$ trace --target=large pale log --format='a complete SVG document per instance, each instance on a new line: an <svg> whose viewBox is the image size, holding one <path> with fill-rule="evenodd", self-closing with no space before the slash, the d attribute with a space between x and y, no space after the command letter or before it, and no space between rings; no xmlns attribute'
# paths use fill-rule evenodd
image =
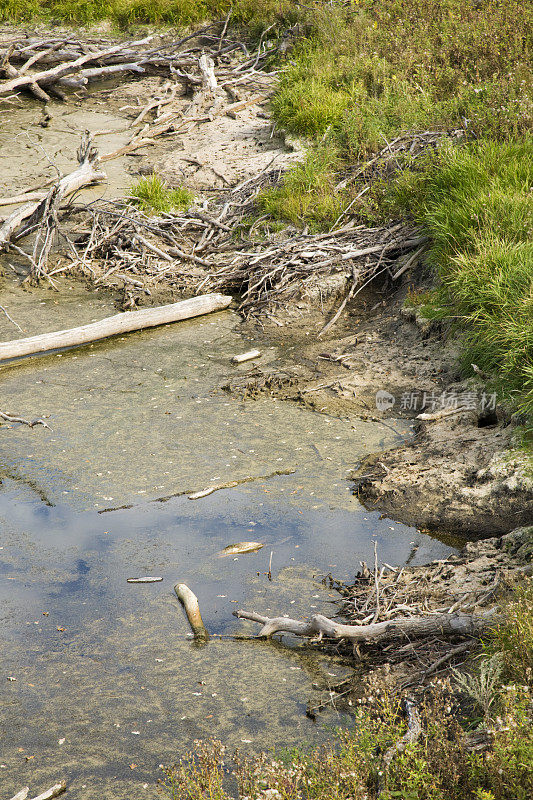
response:
<svg viewBox="0 0 533 800"><path fill-rule="evenodd" d="M118 314L87 325L7 342L0 343L0 361L44 352L55 349L82 345L116 335L188 319L227 308L232 301L231 297L216 293L196 297L169 305Z"/></svg>
<svg viewBox="0 0 533 800"><path fill-rule="evenodd" d="M473 614L458 613L454 614L438 614L407 618L402 618L366 625L349 625L338 623L319 614L314 615L307 621L294 620L287 617L270 618L256 613L241 610L233 612L236 617L257 622L263 624L258 636L268 637L277 632L284 632L321 639L325 637L336 639L345 639L355 642L375 642L400 637L416 637L432 635L441 635L445 636L462 635L478 636L496 623L498 618L495 609Z"/></svg>

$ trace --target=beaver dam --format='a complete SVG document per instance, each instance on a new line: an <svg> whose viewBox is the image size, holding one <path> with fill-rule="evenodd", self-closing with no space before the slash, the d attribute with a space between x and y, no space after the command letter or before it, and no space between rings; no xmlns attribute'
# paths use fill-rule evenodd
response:
<svg viewBox="0 0 533 800"><path fill-rule="evenodd" d="M380 452L414 445L419 425L413 414L381 413L373 402L378 388L400 390L396 355L381 363L370 328L384 307L382 289L395 290L423 257L428 239L413 223L358 226L343 212L329 232L263 229L255 204L259 194L302 157L302 147L273 127L266 104L278 77L268 63L277 47L263 37L254 51L235 41L219 23L180 40L163 35L122 42L2 32L1 126L0 339L3 343L85 325L115 315L215 291L233 295L231 307L197 318L0 363L0 586L3 645L0 675L0 787L7 798L25 785L49 787L64 779L76 798L158 798L157 777L198 739L214 737L247 752L325 742L334 726L352 726L352 694L362 691L360 645L334 628L340 620L389 630L391 621L430 619L422 648L404 649L408 671L417 661L421 679L462 658L491 615L498 577L492 571L482 592L476 583L467 599L430 593L420 566L440 559L438 577L463 544L456 522L430 534L418 515L390 511L391 519L354 495L353 472L370 458L373 472L357 472L359 487L378 469L389 474ZM436 147L445 130L395 138L373 159L344 179L366 185L375 172L386 171L398 155ZM176 207L153 209L128 194L133 181L160 175L159 188L187 189ZM197 595L209 641L195 640L173 588L181 582ZM413 344L417 391L435 391L448 367L436 371ZM358 301L368 352L348 338L344 312ZM526 521L525 485L515 482L516 526ZM269 640L257 637L257 623L292 635ZM439 613L460 626L451 632L430 622ZM331 640L327 649L293 635L300 633ZM416 600L406 586L405 569L415 569ZM386 641L373 662L391 662Z"/></svg>

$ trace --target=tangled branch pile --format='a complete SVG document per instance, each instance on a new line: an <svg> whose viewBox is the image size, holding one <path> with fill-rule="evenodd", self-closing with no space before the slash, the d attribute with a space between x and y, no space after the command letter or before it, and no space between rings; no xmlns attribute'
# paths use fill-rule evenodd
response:
<svg viewBox="0 0 533 800"><path fill-rule="evenodd" d="M370 227L355 224L349 213L354 203L370 188L371 181L399 168L401 158L415 159L425 150L436 147L446 131L428 131L398 136L371 159L345 171L336 189L361 188L328 233L314 234L289 228L282 232L256 236L257 225L266 218L257 217L257 198L263 191L279 184L283 171L272 162L258 174L234 187L213 166L209 167L227 185L213 197L178 214L167 213L153 218L124 200L60 209L59 182L49 190L0 200L1 204L39 200L32 209L34 225L22 227L19 209L6 220L0 232L0 248L9 247L32 230L38 232L32 256L18 249L31 263L31 278L52 280L56 274L77 270L97 284L124 288L124 308L132 307L159 285L183 296L209 291L231 292L241 296L240 310L245 317L267 315L276 321L275 312L301 300L316 299L347 289L346 296L327 327L335 322L349 300L379 274L395 280L418 261L427 241L410 222ZM195 127L222 114L232 115L265 99L278 78L265 68L278 47L263 36L253 53L228 33L226 21L211 24L179 40L152 36L111 46L102 40L77 41L74 37L6 39L0 43L0 68L6 77L0 81L0 100L24 89L45 100L52 93L64 98L64 90L84 90L89 81L126 73L151 72L169 78L129 124L130 140L118 149L97 158L91 144L93 173L85 183L105 178L97 165L155 143L156 137L187 134ZM52 243L59 233L67 246L66 256L48 267ZM187 94L191 103L183 105Z"/></svg>
<svg viewBox="0 0 533 800"><path fill-rule="evenodd" d="M389 271L393 279L402 271L397 262L399 256L420 247L425 241L410 224L368 228L350 223L335 231L325 234L291 232L258 242L242 234L242 222L261 188L276 177L275 170L227 193L223 204L213 204L205 211L192 208L178 216L168 214L157 218L151 218L123 203L103 204L89 208L90 224L76 235L74 245L78 256L71 263L100 284L107 284L113 276L148 294L155 283L163 283L180 293L198 293L204 291L228 291L241 295L240 309L246 317L272 313L277 308L314 293L320 279L335 275L342 287L347 277L359 286L381 272Z"/></svg>
<svg viewBox="0 0 533 800"><path fill-rule="evenodd" d="M219 20L178 40L174 40L170 37L150 35L139 40L120 42L111 46L103 39L76 40L74 35L42 38L6 35L0 41L0 99L14 101L20 91L29 92L42 101L48 101L52 95L62 100L66 99L66 91L85 91L91 81L107 79L122 73L138 73L166 74L184 86L201 87L203 79L195 74L199 55L210 56L223 67L220 74L228 81L234 80L248 70L257 68L276 51L277 46L267 46L260 42L256 53L250 54L245 44L226 35L228 26ZM238 67L231 65L231 53L244 52L245 58L240 60ZM222 27L220 34L214 32Z"/></svg>

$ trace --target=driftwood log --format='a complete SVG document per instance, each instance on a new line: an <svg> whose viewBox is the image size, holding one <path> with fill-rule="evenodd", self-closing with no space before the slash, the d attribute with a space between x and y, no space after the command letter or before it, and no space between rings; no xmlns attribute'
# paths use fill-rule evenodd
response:
<svg viewBox="0 0 533 800"><path fill-rule="evenodd" d="M203 622L200 611L197 597L187 585L182 583L177 583L174 588L176 594L186 613L190 625L196 640L203 642L207 642L209 635L207 630Z"/></svg>
<svg viewBox="0 0 533 800"><path fill-rule="evenodd" d="M66 781L61 781L53 786L49 789L32 799L33 800L51 800L63 793L66 789ZM12 800L26 800L29 792L29 787L25 787L10 799Z"/></svg>
<svg viewBox="0 0 533 800"><path fill-rule="evenodd" d="M0 419L1 419L7 422L14 423L24 424L32 428L37 425L41 425L49 429L49 425L45 421L40 418L32 421L18 416L11 415L5 412L0 411Z"/></svg>
<svg viewBox="0 0 533 800"><path fill-rule="evenodd" d="M50 69L32 73L22 74L22 70L17 71L17 76L9 80L0 83L0 95L12 93L28 87L32 88L40 84L49 85L55 83L58 79L76 72L86 63L112 55L124 49L124 45L122 43L102 50L97 53L93 52L80 56L74 60L66 63L60 64ZM140 40L130 43L130 47L137 47L147 43L155 37L150 36Z"/></svg>
<svg viewBox="0 0 533 800"><path fill-rule="evenodd" d="M396 638L412 638L431 635L448 636L470 636L477 637L496 623L498 618L495 609L478 613L430 614L426 616L397 618L392 620L365 625L348 625L339 623L319 614L314 615L307 621L294 620L287 617L270 618L256 613L240 610L233 612L237 618L250 620L262 624L259 637L269 637L278 632L285 632L315 638L320 640L324 637L335 639L345 639L354 643L379 642Z"/></svg>
<svg viewBox="0 0 533 800"><path fill-rule="evenodd" d="M83 326L7 342L0 343L0 361L44 352L55 349L82 345L116 335L188 319L227 308L232 301L232 297L213 293L196 297L173 304L131 312L124 312Z"/></svg>

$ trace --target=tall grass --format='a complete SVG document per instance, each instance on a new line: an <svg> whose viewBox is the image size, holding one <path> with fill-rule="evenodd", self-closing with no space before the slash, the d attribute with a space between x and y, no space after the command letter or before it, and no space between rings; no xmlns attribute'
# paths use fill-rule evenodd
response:
<svg viewBox="0 0 533 800"><path fill-rule="evenodd" d="M427 231L433 241L429 257L440 275L440 287L429 301L442 318L449 319L461 332L464 343L463 361L466 366L475 363L484 371L491 373L504 393L511 397L529 414L533 414L533 208L533 138L528 137L518 142L482 141L467 146L445 148L426 168L416 172L406 170L389 186L384 205L393 214L409 212Z"/></svg>
<svg viewBox="0 0 533 800"><path fill-rule="evenodd" d="M0 4L0 21L23 22L42 20L85 25L102 21L109 21L121 28L143 24L163 24L175 26L184 26L211 19L225 18L231 8L233 22L247 26L252 33L261 31L266 27L279 21L295 19L298 14L298 4L290 0L262 0L261 4L253 0L3 0Z"/></svg>
<svg viewBox="0 0 533 800"><path fill-rule="evenodd" d="M417 160L414 170L405 169L410 158L399 156L395 169L403 170L388 187L378 183L351 210L365 220L411 215L428 231L432 241L430 258L440 277L440 289L430 298L428 314L447 318L460 330L464 342L463 363L467 373L472 362L493 376L496 384L528 414L533 414L533 216L532 185L533 61L532 57L533 5L517 0L476 0L381 0L378 4L364 0L337 8L333 4L308 14L307 34L290 57L271 105L275 118L288 130L310 138L312 145L305 164L288 173L280 186L261 196L260 206L274 217L319 228L329 227L336 210L352 198L340 188L342 171L379 150L394 137L410 131L465 129L467 140L482 142L447 150ZM327 150L328 161L319 156Z"/></svg>

